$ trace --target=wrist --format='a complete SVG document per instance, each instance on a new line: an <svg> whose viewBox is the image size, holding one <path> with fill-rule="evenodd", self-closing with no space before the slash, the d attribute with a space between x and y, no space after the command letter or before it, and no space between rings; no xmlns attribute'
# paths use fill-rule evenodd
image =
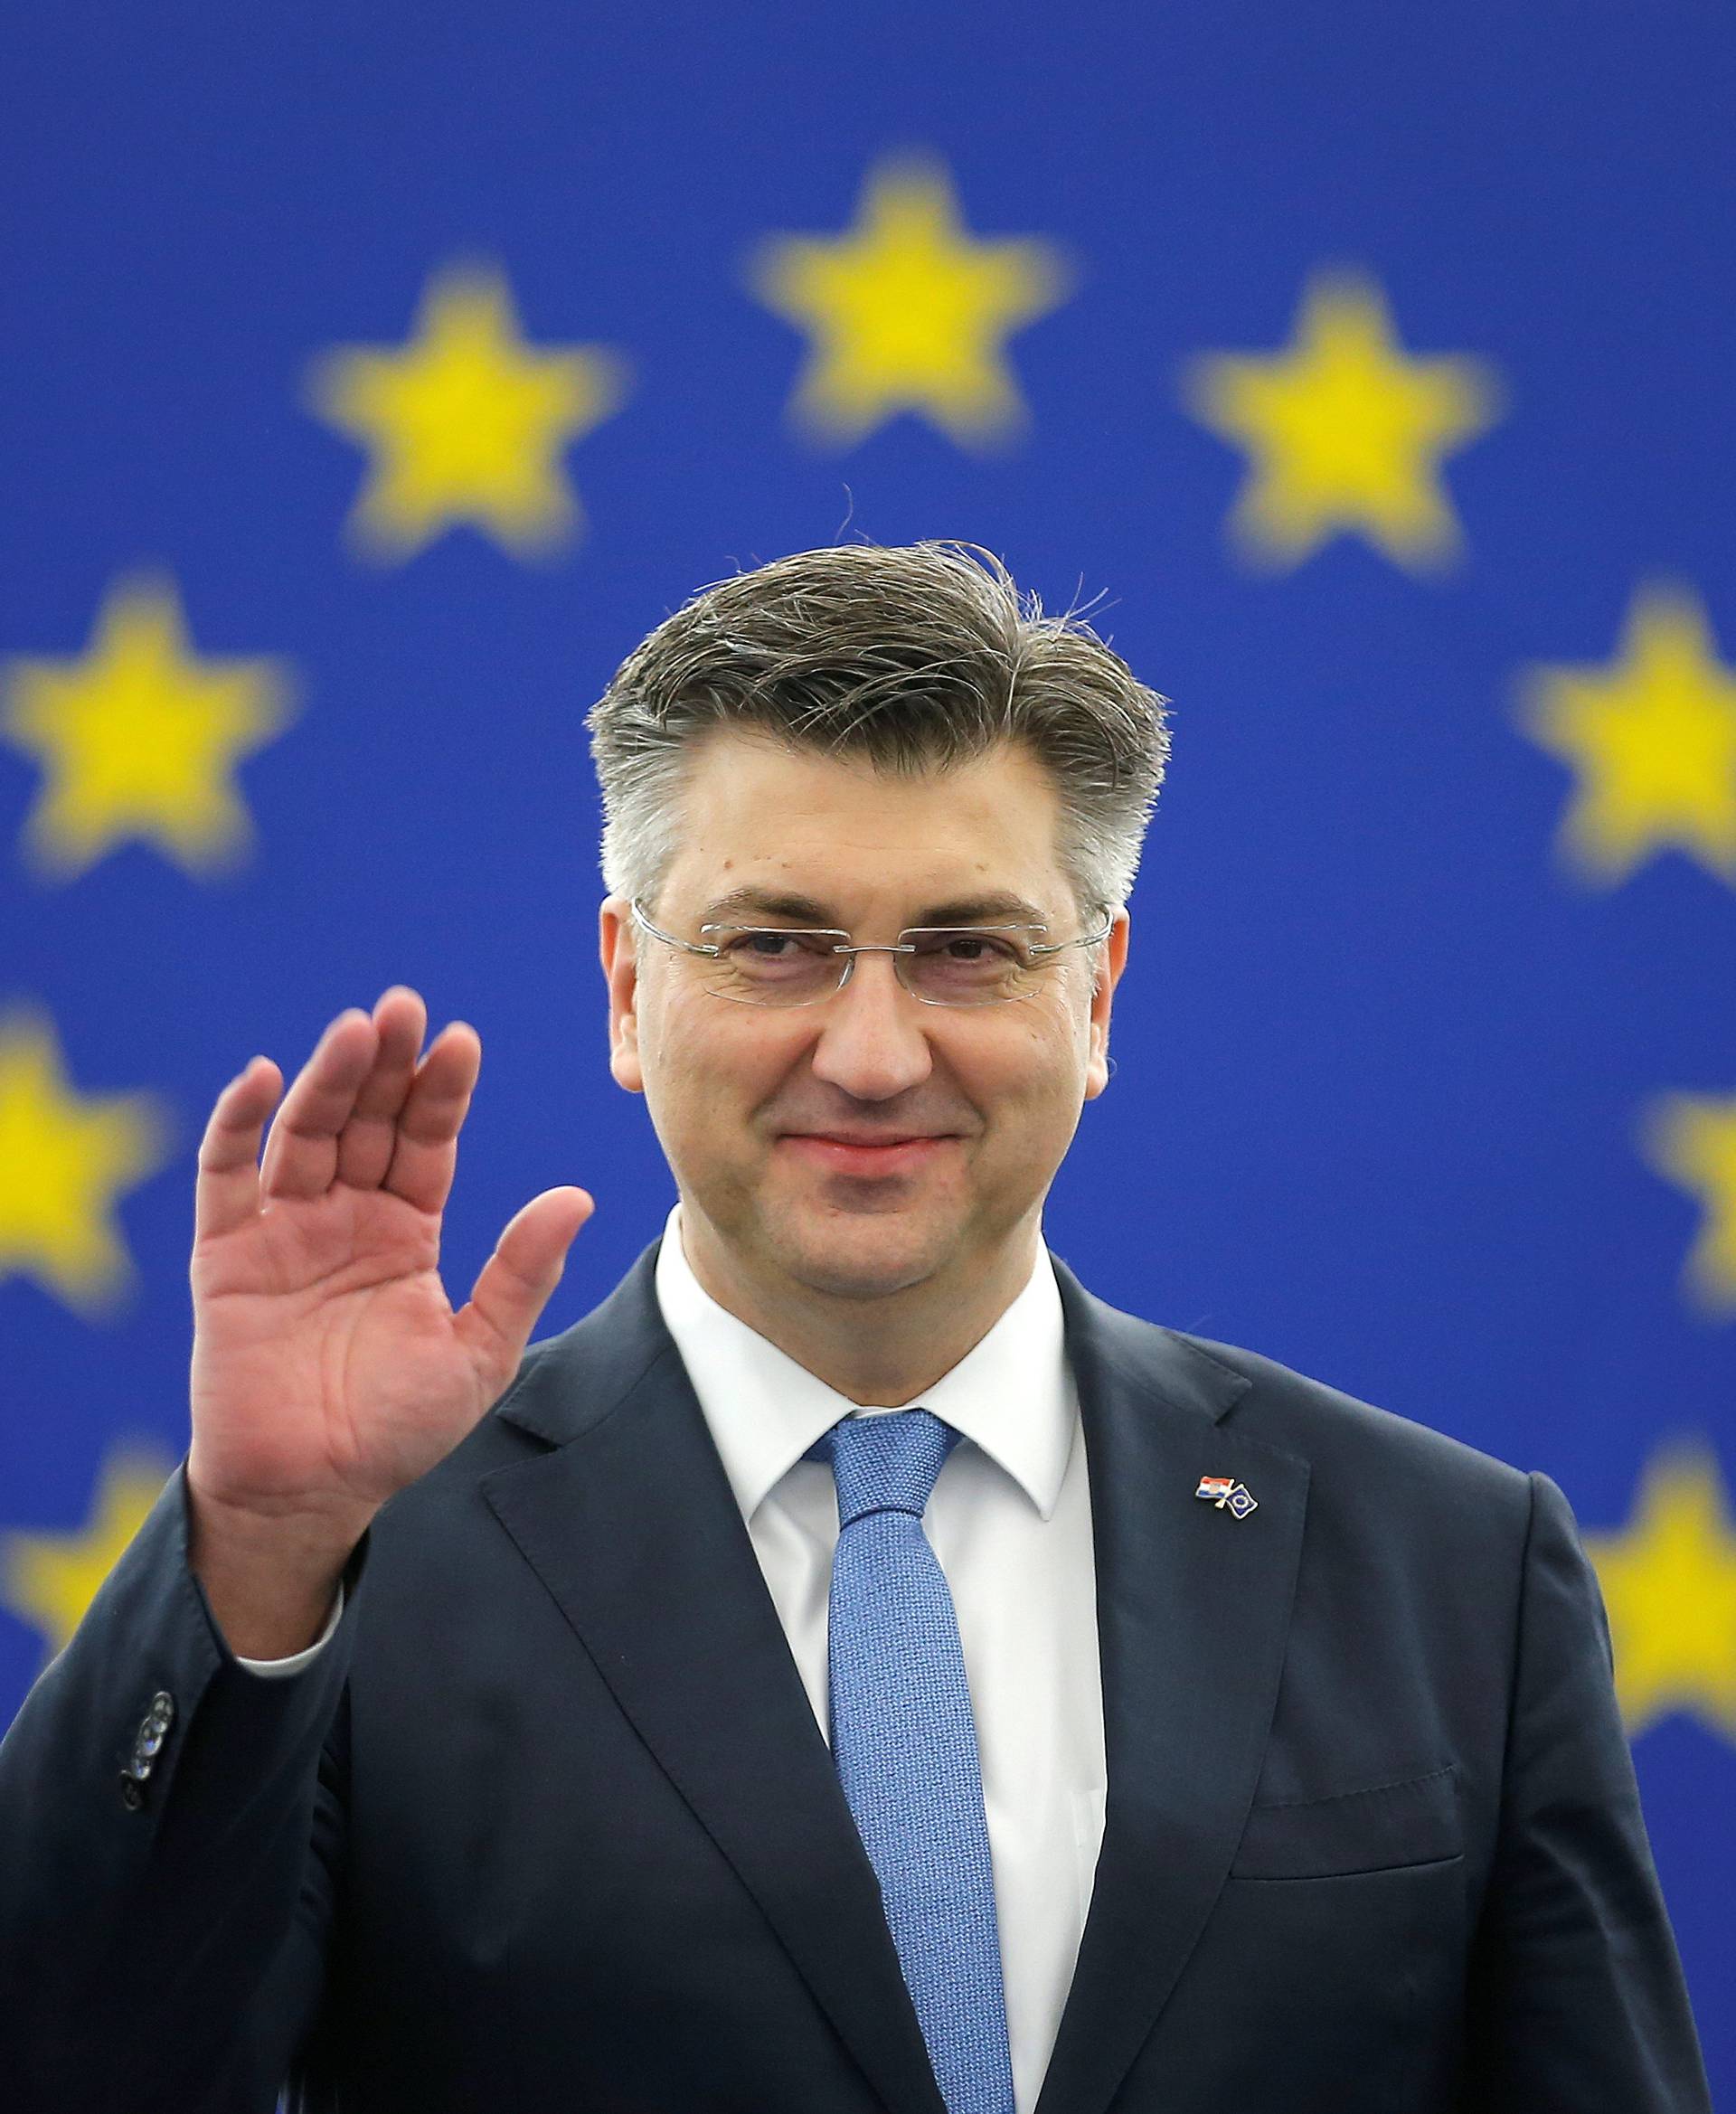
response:
<svg viewBox="0 0 1736 2114"><path fill-rule="evenodd" d="M369 1522L358 1516L341 1525L330 1516L298 1514L263 1515L247 1507L230 1507L198 1494L189 1483L188 1566L198 1581L225 1642L237 1658L276 1659L305 1650L320 1637L329 1618L342 1573Z"/></svg>
<svg viewBox="0 0 1736 2114"><path fill-rule="evenodd" d="M353 1502L311 1502L306 1499L242 1500L219 1494L204 1481L193 1455L188 1457L185 1475L189 1516L204 1535L241 1550L257 1549L284 1562L315 1569L335 1554L340 1567L367 1528L378 1508Z"/></svg>

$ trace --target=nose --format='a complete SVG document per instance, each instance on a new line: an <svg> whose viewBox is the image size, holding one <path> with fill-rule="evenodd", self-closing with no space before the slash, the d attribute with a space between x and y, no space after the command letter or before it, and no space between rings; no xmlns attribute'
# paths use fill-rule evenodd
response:
<svg viewBox="0 0 1736 2114"><path fill-rule="evenodd" d="M934 1009L923 1006L896 978L894 956L888 952L854 955L852 971L843 988L816 1009L820 1031L812 1059L815 1075L862 1101L889 1099L926 1079L933 1068L925 1019Z"/></svg>

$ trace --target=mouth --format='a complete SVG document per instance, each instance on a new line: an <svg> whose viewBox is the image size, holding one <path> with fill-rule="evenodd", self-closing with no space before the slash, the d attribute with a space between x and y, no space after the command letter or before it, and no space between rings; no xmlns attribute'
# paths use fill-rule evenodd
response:
<svg viewBox="0 0 1736 2114"><path fill-rule="evenodd" d="M910 1173L920 1168L958 1140L950 1135L928 1136L866 1142L836 1138L819 1134L787 1134L779 1142L796 1151L798 1156L833 1172L883 1176Z"/></svg>

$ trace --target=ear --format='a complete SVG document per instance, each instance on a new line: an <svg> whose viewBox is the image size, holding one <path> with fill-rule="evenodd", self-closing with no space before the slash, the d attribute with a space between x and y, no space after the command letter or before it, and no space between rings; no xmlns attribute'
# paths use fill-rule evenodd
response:
<svg viewBox="0 0 1736 2114"><path fill-rule="evenodd" d="M628 899L614 893L605 898L599 909L599 953L609 996L610 1071L618 1084L628 1091L643 1093L644 1081L638 1045L637 932Z"/></svg>
<svg viewBox="0 0 1736 2114"><path fill-rule="evenodd" d="M1130 933L1130 915L1125 907L1118 912L1105 942L1090 952L1102 969L1101 981L1091 1000L1090 1024L1090 1041L1084 1099L1095 1099L1104 1091L1109 1081L1109 1033L1114 992L1126 964Z"/></svg>

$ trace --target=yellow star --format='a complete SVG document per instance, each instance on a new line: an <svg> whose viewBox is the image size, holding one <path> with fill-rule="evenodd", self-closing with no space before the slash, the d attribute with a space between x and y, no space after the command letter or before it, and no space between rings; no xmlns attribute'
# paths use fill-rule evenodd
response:
<svg viewBox="0 0 1736 2114"><path fill-rule="evenodd" d="M1703 608L1690 590L1661 584L1640 589L1632 603L1618 658L1611 667L1543 666L1526 673L1519 717L1523 731L1581 775L1558 835L1558 853L1587 885L1614 885L1660 850L1675 847L1697 859L1716 876L1736 886L1736 680L1722 663Z"/></svg>
<svg viewBox="0 0 1736 2114"><path fill-rule="evenodd" d="M848 447L901 411L920 412L959 445L978 448L1005 442L1028 421L1025 408L1004 354L1003 341L1014 329L1056 307L1067 297L1071 272L1058 248L1035 239L971 241L961 225L954 188L943 165L924 156L903 156L882 162L865 181L855 228L838 239L778 236L761 243L749 264L751 288L769 308L811 334L810 355L791 406L792 416L817 440Z"/></svg>
<svg viewBox="0 0 1736 2114"><path fill-rule="evenodd" d="M168 1124L154 1097L140 1093L76 1098L66 1078L53 1026L43 1015L17 1007L0 1019L0 1280L12 1274L29 1275L89 1319L103 1319L132 1288L132 1267L113 1217L116 1198L165 1165L169 1150Z"/></svg>
<svg viewBox="0 0 1736 2114"><path fill-rule="evenodd" d="M1496 377L1485 363L1463 356L1408 360L1393 338L1388 307L1379 287L1357 273L1316 274L1306 290L1291 348L1270 358L1214 353L1188 363L1184 391L1192 414L1218 435L1250 450L1253 459L1230 524L1250 562L1294 567L1337 533L1357 533L1395 562L1417 571L1446 565L1462 554L1462 532L1440 481L1439 460L1493 423L1499 411Z"/></svg>
<svg viewBox="0 0 1736 2114"><path fill-rule="evenodd" d="M453 525L470 523L521 558L549 554L580 533L584 515L560 460L566 448L618 411L630 385L627 363L605 347L576 344L535 350L523 338L508 282L497 266L458 263L434 274L423 293L414 337L402 348L340 346L316 359L309 374L315 412L373 451L371 471L346 525L353 542L366 553L389 560L406 560Z"/></svg>
<svg viewBox="0 0 1736 2114"><path fill-rule="evenodd" d="M14 658L2 729L10 740L42 760L49 778L27 821L21 846L27 861L44 880L70 881L128 838L151 843L196 877L238 869L253 846L253 825L231 776L239 760L276 737L292 715L288 680L275 659L194 657L175 588L165 580L142 579L112 586L99 615L91 644L81 660Z"/></svg>
<svg viewBox="0 0 1736 2114"><path fill-rule="evenodd" d="M1700 1196L1706 1215L1685 1267L1684 1289L1691 1299L1715 1317L1736 1315L1736 1097L1702 1097L1684 1094L1661 1097L1647 1111L1642 1129L1642 1150L1658 1172Z"/></svg>
<svg viewBox="0 0 1736 2114"><path fill-rule="evenodd" d="M1736 1531L1716 1456L1702 1442L1683 1442L1655 1453L1647 1467L1633 1516L1622 1532L1584 1534L1585 1546L1597 1570L1609 1618L1617 1691L1630 1738L1674 1710L1694 1713L1723 1735L1736 1741Z"/></svg>
<svg viewBox="0 0 1736 2114"><path fill-rule="evenodd" d="M175 1468L150 1449L129 1448L111 1455L105 1465L100 1492L91 1518L82 1529L64 1534L17 1531L0 1535L0 1588L13 1613L42 1632L46 1641L45 1663L65 1647L100 1587L160 1496Z"/></svg>

